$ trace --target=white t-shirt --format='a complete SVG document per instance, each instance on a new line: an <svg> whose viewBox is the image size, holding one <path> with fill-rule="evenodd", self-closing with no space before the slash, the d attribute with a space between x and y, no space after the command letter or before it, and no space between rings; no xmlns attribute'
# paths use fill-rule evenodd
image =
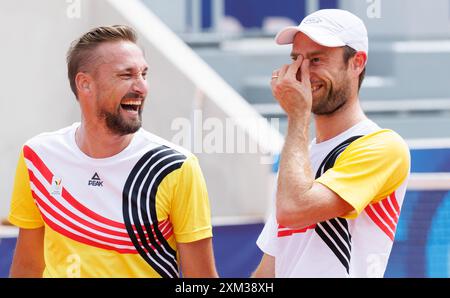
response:
<svg viewBox="0 0 450 298"><path fill-rule="evenodd" d="M354 211L341 218L336 218L300 229L285 228L276 223L274 207L256 243L264 253L275 257L275 277L383 277L392 247L398 220L406 189L406 183L410 167L410 157L408 147L401 137L392 131L380 129L375 123L369 120L364 120L334 138L318 144L313 140L310 146L310 159L317 181L329 188L354 207Z"/></svg>

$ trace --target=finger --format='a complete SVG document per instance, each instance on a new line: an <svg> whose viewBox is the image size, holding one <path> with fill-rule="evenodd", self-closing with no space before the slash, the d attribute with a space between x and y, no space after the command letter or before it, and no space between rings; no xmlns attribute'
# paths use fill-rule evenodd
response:
<svg viewBox="0 0 450 298"><path fill-rule="evenodd" d="M280 69L279 69L272 71L272 77L270 82L272 90L274 89L274 87L277 83L278 82Z"/></svg>
<svg viewBox="0 0 450 298"><path fill-rule="evenodd" d="M296 77L296 75L303 61L304 60L302 55L299 55L295 61L291 64L289 66L287 70L286 75L287 77L295 79Z"/></svg>
<svg viewBox="0 0 450 298"><path fill-rule="evenodd" d="M310 61L309 59L304 59L304 60L301 66L301 82L307 86L310 86L310 75L309 71Z"/></svg>
<svg viewBox="0 0 450 298"><path fill-rule="evenodd" d="M288 69L289 65L283 65L280 69L278 75L278 81L282 80L285 76Z"/></svg>
<svg viewBox="0 0 450 298"><path fill-rule="evenodd" d="M270 82L271 87L272 91L277 83L278 75L274 74L273 73L272 78Z"/></svg>
<svg viewBox="0 0 450 298"><path fill-rule="evenodd" d="M280 70L278 68L276 71L275 69L272 73L271 82L272 82L277 79L279 75L278 74Z"/></svg>

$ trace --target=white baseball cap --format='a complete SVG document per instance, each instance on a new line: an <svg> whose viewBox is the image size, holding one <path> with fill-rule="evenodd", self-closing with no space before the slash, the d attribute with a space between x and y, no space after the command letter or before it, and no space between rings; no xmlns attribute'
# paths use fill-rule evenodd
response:
<svg viewBox="0 0 450 298"><path fill-rule="evenodd" d="M348 46L358 51L362 51L368 54L368 37L367 30L362 20L353 14L345 10L335 9L323 9L306 16L298 26L292 26L284 28L276 35L275 39L276 43L281 45L293 43L296 33L302 32L315 42L326 47L337 47Z"/></svg>

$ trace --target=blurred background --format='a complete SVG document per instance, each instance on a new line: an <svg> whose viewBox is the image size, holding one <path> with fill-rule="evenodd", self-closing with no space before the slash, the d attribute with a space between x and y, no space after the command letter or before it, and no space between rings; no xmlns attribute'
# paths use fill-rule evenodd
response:
<svg viewBox="0 0 450 298"><path fill-rule="evenodd" d="M286 117L272 97L269 83L272 70L290 62L290 46L276 46L273 39L278 30L288 25L297 25L305 15L321 8L342 8L353 12L365 22L369 33L369 59L366 76L360 95L362 106L369 117L383 127L394 129L406 139L410 146L412 157L412 172L386 277L450 277L450 0L285 0L281 1L259 0L65 0L0 0L1 72L0 110L2 114L0 129L0 220L7 217L16 163L21 147L26 140L39 133L59 129L79 120L80 111L67 81L65 55L71 41L96 25L127 24L136 29L150 66L149 79L150 93L143 117L145 129L175 142L179 127L173 123L184 118L190 123L190 142L181 144L194 152L198 156L205 175L211 202L214 230L214 247L219 274L224 277L247 277L256 267L262 255L255 243L271 205L278 157L286 127ZM0 277L7 276L18 230L4 222L0 229ZM224 149L210 150L202 145L212 128L205 124L209 119L218 120L224 135Z"/></svg>

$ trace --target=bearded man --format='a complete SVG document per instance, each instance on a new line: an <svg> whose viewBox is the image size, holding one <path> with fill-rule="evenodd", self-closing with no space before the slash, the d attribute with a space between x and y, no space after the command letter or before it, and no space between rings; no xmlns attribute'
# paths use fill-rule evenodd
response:
<svg viewBox="0 0 450 298"><path fill-rule="evenodd" d="M181 271L183 277L217 277L212 248L212 231L207 190L198 161L193 154L150 133L141 128L141 116L148 91L147 80L148 66L133 29L127 26L118 25L94 28L73 42L67 55L68 75L71 88L80 105L82 121L55 132L41 134L31 139L23 146L17 169L9 217L9 221L21 228L10 273L11 277L178 277Z"/></svg>
<svg viewBox="0 0 450 298"><path fill-rule="evenodd" d="M397 224L406 189L406 183L410 168L410 154L407 146L401 137L391 130L382 129L366 117L360 105L358 93L364 77L368 54L368 37L364 22L346 10L328 9L318 11L306 17L298 27L288 27L279 32L275 39L278 44L292 44L291 55L293 62L273 72L271 83L273 94L287 115L288 125L285 142L280 158L275 207L256 243L264 253L260 264L253 275L259 277L383 277L394 239ZM316 137L309 143L309 128L311 116L315 119Z"/></svg>

